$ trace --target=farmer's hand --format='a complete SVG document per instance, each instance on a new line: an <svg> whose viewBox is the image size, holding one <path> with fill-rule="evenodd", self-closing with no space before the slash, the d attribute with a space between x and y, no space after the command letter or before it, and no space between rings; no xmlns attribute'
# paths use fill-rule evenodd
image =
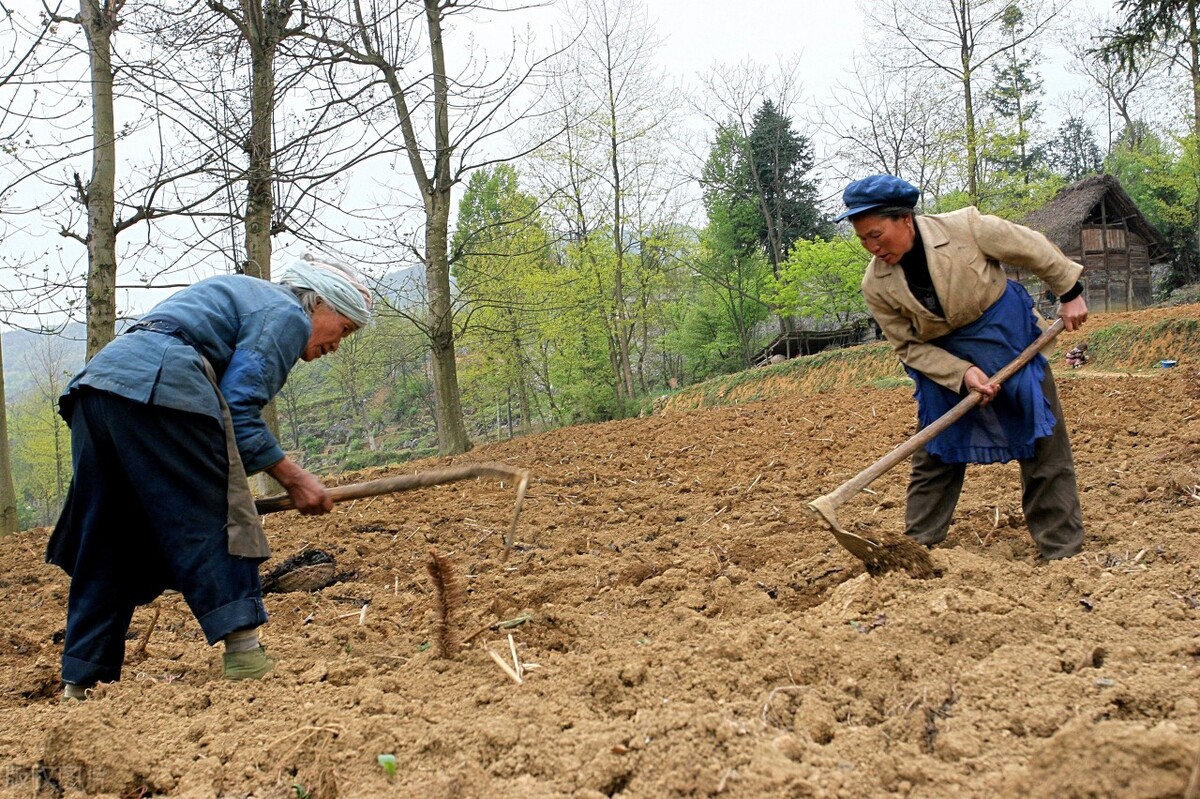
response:
<svg viewBox="0 0 1200 799"><path fill-rule="evenodd" d="M1082 326L1088 317L1088 309L1083 294L1067 302L1061 304L1059 311L1059 316L1063 319L1066 331L1073 331Z"/></svg>
<svg viewBox="0 0 1200 799"><path fill-rule="evenodd" d="M318 515L330 512L334 503L317 477L297 465L286 457L267 469L268 473L284 487L298 511L305 515Z"/></svg>
<svg viewBox="0 0 1200 799"><path fill-rule="evenodd" d="M969 390L981 395L980 407L985 406L995 397L1001 386L990 383L987 375L978 366L970 366L964 376L964 386Z"/></svg>

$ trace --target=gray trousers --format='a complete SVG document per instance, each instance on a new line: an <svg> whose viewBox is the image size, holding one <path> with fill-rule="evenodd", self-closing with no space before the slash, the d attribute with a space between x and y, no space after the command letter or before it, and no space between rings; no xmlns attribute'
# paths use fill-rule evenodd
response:
<svg viewBox="0 0 1200 799"><path fill-rule="evenodd" d="M1022 485L1022 505L1028 528L1042 558L1048 560L1070 557L1081 552L1084 532L1071 448L1053 376L1048 365L1042 387L1056 420L1052 435L1036 440L1034 458L1019 460ZM946 464L922 448L912 457L910 480L907 493L906 535L921 544L931 546L944 541L961 491L967 464Z"/></svg>

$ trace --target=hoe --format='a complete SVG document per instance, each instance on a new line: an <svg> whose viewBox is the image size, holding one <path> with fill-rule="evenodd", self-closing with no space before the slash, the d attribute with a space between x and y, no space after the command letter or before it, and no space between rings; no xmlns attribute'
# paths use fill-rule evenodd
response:
<svg viewBox="0 0 1200 799"><path fill-rule="evenodd" d="M883 457L831 492L810 502L808 507L829 526L838 542L856 557L864 562L869 573L878 574L897 568L903 568L915 577L928 578L934 575L932 562L925 548L902 536L894 540L878 541L846 531L838 522L836 511L843 504L889 470L927 444L981 401L982 395L976 392L971 393L939 418ZM1065 328L1063 321L1059 318L1044 333L990 379L991 384L1001 384L1024 366Z"/></svg>

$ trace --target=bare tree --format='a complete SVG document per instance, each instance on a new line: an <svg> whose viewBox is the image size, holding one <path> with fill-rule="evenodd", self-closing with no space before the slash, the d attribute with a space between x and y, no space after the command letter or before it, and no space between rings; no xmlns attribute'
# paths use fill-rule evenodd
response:
<svg viewBox="0 0 1200 799"><path fill-rule="evenodd" d="M54 13L48 15L47 23L73 23L79 25L86 38L89 65L88 79L91 90L92 170L86 185L77 173L75 179L77 199L87 210L87 233L81 236L64 227L62 234L76 239L86 246L88 255L87 284L87 358L91 357L114 337L116 319L117 231L114 221L117 158L116 151L117 134L114 109L112 37L120 24L120 16L125 4L124 0L80 0L80 13L70 17Z"/></svg>
<svg viewBox="0 0 1200 799"><path fill-rule="evenodd" d="M454 187L474 168L518 157L520 153L496 152L497 138L528 113L519 96L539 74L545 59L535 57L519 63L516 50L498 68L467 55L464 67L451 69L452 49L447 48L447 18L506 9L473 0L329 0L313 6L308 36L328 48L333 59L360 67L358 75L329 86L342 102L383 127L380 139L384 154L396 153L408 169L419 203L421 225L405 246L425 269L426 302L421 323L430 344L439 446L443 454L461 453L472 447L463 418L455 351L454 301L450 279L449 222Z"/></svg>
<svg viewBox="0 0 1200 799"><path fill-rule="evenodd" d="M850 169L845 178L857 178L867 173L882 172L904 177L935 196L940 194L950 163L949 155L955 132L962 129L961 118L941 76L907 70L894 71L872 57L856 65L852 81L841 85L837 95L838 120L825 120L825 127L840 138L838 153Z"/></svg>
<svg viewBox="0 0 1200 799"><path fill-rule="evenodd" d="M1062 8L1062 0L883 0L877 3L862 3L861 7L872 25L882 56L892 69L898 70L916 67L942 72L959 85L965 130L963 143L966 156L967 191L973 202L978 200L980 179L980 137L976 98L980 70L999 57L1030 42L1047 31ZM1019 9L1026 27L1016 36L1004 28L1014 7Z"/></svg>
<svg viewBox="0 0 1200 799"><path fill-rule="evenodd" d="M231 25L250 52L249 128L244 145L248 161L246 172L246 197L244 221L245 255L242 270L245 274L269 280L271 276L272 237L274 217L274 173L272 164L274 149L272 137L278 100L276 79L276 58L281 44L289 38L298 36L303 30L303 22L291 25L294 8L301 4L292 0L239 0L235 4L209 0L208 6Z"/></svg>
<svg viewBox="0 0 1200 799"><path fill-rule="evenodd" d="M1131 143L1136 145L1140 122L1145 121L1147 105L1165 92L1164 80L1169 60L1164 54L1154 50L1147 51L1144 57L1123 65L1118 54L1103 49L1103 31L1112 30L1116 22L1107 16L1091 15L1076 21L1062 36L1062 43L1073 59L1067 64L1068 71L1087 77L1105 99L1107 149L1111 149L1118 135L1123 132L1132 137ZM1113 114L1120 123L1114 125Z"/></svg>
<svg viewBox="0 0 1200 799"><path fill-rule="evenodd" d="M0 39L6 58L0 66L0 89L4 89L7 98L15 97L10 91L25 82L34 63L34 55L46 36L47 29L43 26L30 35L18 26L13 14L9 12L0 21ZM0 536L16 532L20 525L13 474L9 438L6 396L3 363L3 346L0 342ZM0 116L0 153L12 153L14 148L13 142L24 130L32 115L21 111L16 102L5 102ZM0 197L7 193L0 190Z"/></svg>

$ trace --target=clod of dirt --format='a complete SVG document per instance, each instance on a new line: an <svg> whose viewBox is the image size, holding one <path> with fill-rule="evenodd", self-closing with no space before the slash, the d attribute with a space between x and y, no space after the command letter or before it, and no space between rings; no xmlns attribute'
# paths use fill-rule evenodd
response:
<svg viewBox="0 0 1200 799"><path fill-rule="evenodd" d="M897 569L903 569L916 579L930 579L937 575L933 562L925 548L904 536L886 534L878 537L878 548L874 556L863 561L868 573L875 576Z"/></svg>
<svg viewBox="0 0 1200 799"><path fill-rule="evenodd" d="M336 563L334 557L328 552L318 549L307 549L288 558L262 579L262 586L264 593L282 593L304 591L315 591L333 583Z"/></svg>

